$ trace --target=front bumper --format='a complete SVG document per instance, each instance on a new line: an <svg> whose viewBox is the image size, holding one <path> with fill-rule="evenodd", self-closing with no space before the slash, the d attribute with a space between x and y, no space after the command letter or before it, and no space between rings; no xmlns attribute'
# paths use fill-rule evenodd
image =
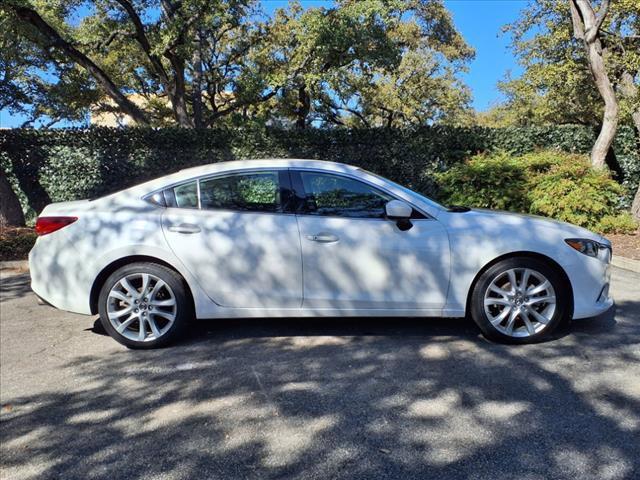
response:
<svg viewBox="0 0 640 480"><path fill-rule="evenodd" d="M609 294L611 271L610 257L605 261L596 258L581 255L577 260L570 268L566 269L572 284L574 300L574 319L588 318L600 315L610 309L614 305L614 301Z"/></svg>

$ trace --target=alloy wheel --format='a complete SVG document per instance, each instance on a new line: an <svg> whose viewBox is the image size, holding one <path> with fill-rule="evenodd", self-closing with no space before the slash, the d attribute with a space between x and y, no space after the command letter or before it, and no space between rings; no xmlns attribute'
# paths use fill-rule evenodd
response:
<svg viewBox="0 0 640 480"><path fill-rule="evenodd" d="M496 275L487 288L484 297L484 311L489 321L497 331L507 336L520 338L532 336L543 331L551 321L556 311L556 294L552 284L544 275L537 271L529 268L512 268Z"/></svg>
<svg viewBox="0 0 640 480"><path fill-rule="evenodd" d="M177 305L175 296L169 285L159 277L148 273L133 273L125 276L116 282L108 293L107 300L107 313L109 321L115 330L121 335L130 340L140 342L148 342L158 339L168 332L176 319Z"/></svg>

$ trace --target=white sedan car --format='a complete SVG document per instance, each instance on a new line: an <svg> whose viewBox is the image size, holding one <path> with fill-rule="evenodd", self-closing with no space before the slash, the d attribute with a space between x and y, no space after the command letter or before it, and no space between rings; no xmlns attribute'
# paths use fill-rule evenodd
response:
<svg viewBox="0 0 640 480"><path fill-rule="evenodd" d="M388 180L349 165L312 160L252 160L219 163L188 169L98 199L50 204L44 209L35 226L39 237L29 257L33 291L42 299L57 308L90 316L99 313L103 326L116 341L133 348L153 348L176 340L192 318L346 316L460 317L469 314L488 338L521 344L541 340L566 319L596 316L612 306L609 290L610 241L583 228L542 218L494 211L447 207Z"/></svg>

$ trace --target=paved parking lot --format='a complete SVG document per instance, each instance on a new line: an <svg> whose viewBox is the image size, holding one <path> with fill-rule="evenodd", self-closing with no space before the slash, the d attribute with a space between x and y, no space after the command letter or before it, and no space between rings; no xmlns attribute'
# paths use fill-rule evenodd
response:
<svg viewBox="0 0 640 480"><path fill-rule="evenodd" d="M37 305L25 275L3 276L0 323L1 477L5 479L130 479L351 478L631 479L640 477L640 275L615 269L611 288L618 307L602 317L576 323L545 344L515 347L487 343L469 321L437 319L297 319L200 322L181 345L157 351L129 351L115 343L98 328L95 318L78 316Z"/></svg>

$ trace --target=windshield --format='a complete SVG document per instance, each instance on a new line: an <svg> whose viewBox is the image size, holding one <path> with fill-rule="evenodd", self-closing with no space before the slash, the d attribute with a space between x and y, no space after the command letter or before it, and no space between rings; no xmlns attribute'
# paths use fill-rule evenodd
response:
<svg viewBox="0 0 640 480"><path fill-rule="evenodd" d="M416 196L433 205L438 208L449 211L450 207L445 206L425 195L419 193L404 186L392 181L387 178L372 172L360 168L361 171L367 174L382 180L393 185L395 187L403 191L409 195Z"/></svg>

